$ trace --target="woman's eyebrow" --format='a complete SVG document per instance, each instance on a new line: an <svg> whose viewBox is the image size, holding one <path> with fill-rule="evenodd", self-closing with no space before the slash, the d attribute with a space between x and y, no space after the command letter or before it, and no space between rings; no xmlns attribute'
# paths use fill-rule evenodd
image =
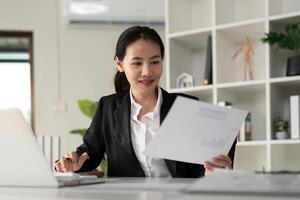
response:
<svg viewBox="0 0 300 200"><path fill-rule="evenodd" d="M135 57L131 58L131 60L143 60L143 58L139 57Z"/></svg>
<svg viewBox="0 0 300 200"><path fill-rule="evenodd" d="M159 55L155 55L149 58L150 59L161 58L161 56ZM143 58L139 57L135 57L131 58L131 60L143 60Z"/></svg>
<svg viewBox="0 0 300 200"><path fill-rule="evenodd" d="M157 55L150 57L150 59L161 58L161 56L160 55Z"/></svg>

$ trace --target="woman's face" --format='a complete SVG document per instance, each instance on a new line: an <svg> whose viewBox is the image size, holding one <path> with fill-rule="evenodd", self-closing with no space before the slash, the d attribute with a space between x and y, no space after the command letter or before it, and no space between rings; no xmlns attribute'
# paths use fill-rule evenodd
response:
<svg viewBox="0 0 300 200"><path fill-rule="evenodd" d="M127 78L133 91L142 94L150 93L154 91L160 79L163 69L163 59L162 59L159 45L151 40L139 39L128 46L126 50L126 54L123 60L121 61L116 58L115 62L117 67L120 72L125 72Z"/></svg>

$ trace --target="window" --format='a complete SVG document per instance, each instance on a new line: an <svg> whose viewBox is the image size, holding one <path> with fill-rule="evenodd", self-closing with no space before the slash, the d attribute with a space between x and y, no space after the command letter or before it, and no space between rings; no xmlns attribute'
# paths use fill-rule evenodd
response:
<svg viewBox="0 0 300 200"><path fill-rule="evenodd" d="M30 33L4 32L0 32L0 109L5 108L18 108L22 113L27 122L33 127L33 99L32 76L33 72L32 61L32 34Z"/></svg>

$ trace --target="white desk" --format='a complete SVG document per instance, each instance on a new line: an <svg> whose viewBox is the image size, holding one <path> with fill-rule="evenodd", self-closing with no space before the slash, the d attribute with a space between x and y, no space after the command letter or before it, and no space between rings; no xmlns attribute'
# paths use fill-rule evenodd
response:
<svg viewBox="0 0 300 200"><path fill-rule="evenodd" d="M213 195L203 194L192 194L181 192L181 190L196 179L120 179L111 183L63 188L58 189L54 188L8 188L0 187L0 199L3 200L58 200L70 199L99 200L182 200L201 200L220 199L224 200L247 199L259 200L280 199L295 199L296 197L270 196L242 195L223 195L217 194ZM297 196L296 199L300 199Z"/></svg>

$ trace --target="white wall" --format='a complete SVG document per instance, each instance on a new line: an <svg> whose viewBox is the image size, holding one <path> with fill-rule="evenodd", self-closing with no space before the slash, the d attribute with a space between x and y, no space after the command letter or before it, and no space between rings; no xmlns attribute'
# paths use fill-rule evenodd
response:
<svg viewBox="0 0 300 200"><path fill-rule="evenodd" d="M87 128L91 120L82 115L77 105L77 100L83 98L97 100L102 96L114 92L113 85L113 78L115 71L113 63L114 48L119 35L124 29L124 27L115 27L81 28L68 27L62 22L61 31L62 86L62 99L67 104L68 108L66 112L54 112L51 105L57 100L58 94L57 58L55 14L55 0L9 0L5 1L0 1L0 30L34 31L34 86L35 128L36 134L60 135L62 139L62 153L72 150L81 142L81 137L69 134L70 130L76 128ZM161 83L164 87L165 80L163 76ZM160 30L160 35L164 37L164 32Z"/></svg>

